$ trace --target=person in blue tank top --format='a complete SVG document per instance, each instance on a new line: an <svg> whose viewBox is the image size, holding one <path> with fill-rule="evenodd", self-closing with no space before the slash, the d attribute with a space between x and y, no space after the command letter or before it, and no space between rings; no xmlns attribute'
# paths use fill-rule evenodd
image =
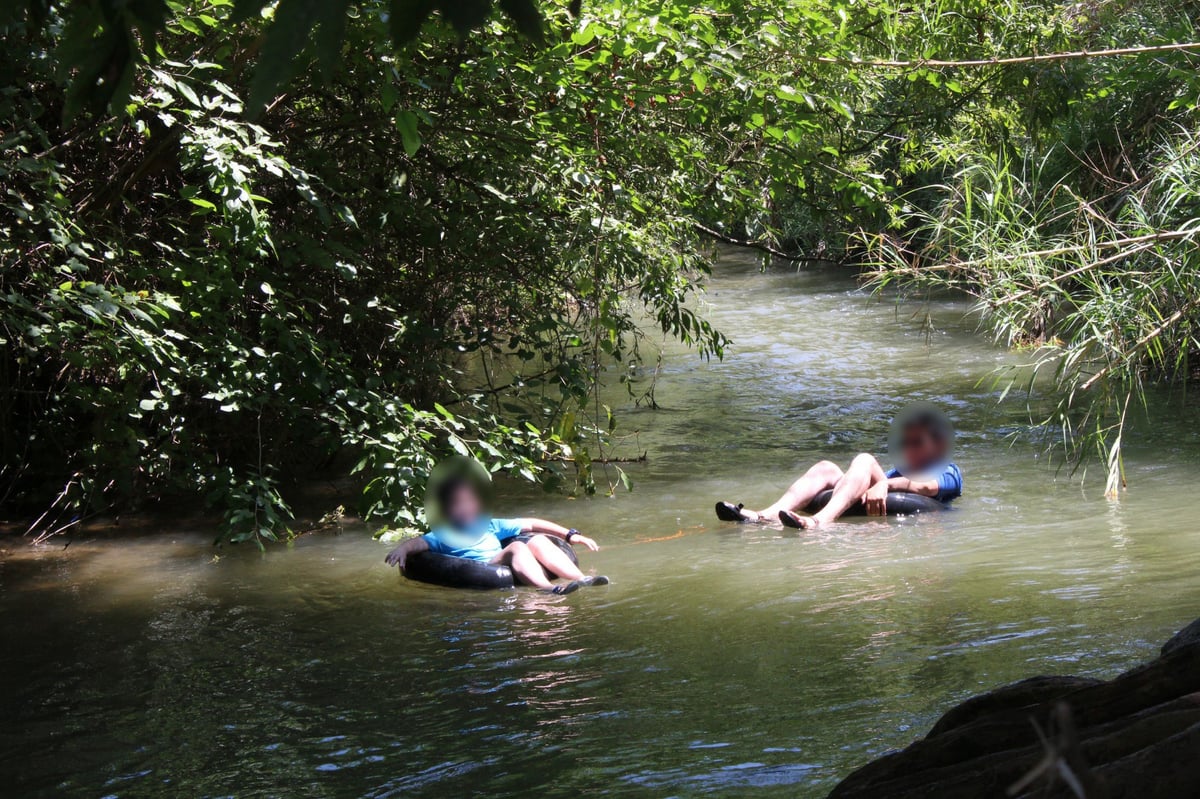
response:
<svg viewBox="0 0 1200 799"><path fill-rule="evenodd" d="M549 521L534 518L494 519L485 513L479 489L469 479L454 476L435 488L435 499L441 522L425 535L407 540L392 550L384 559L388 564L404 570L407 558L420 552L428 551L452 557L508 566L520 582L555 594L567 594L585 586L609 584L606 576L586 577L564 552L546 536L561 538L570 544L580 544L595 552L599 547L593 539ZM566 579L568 583L556 585L547 577ZM525 540L509 540L528 533L536 534Z"/></svg>
<svg viewBox="0 0 1200 799"><path fill-rule="evenodd" d="M961 469L947 459L953 434L945 417L929 406L916 406L913 412L899 416L894 440L904 467L885 471L874 456L864 453L856 456L845 470L830 461L820 461L793 483L775 503L760 511L749 510L738 504L718 501L716 508L717 517L725 521L768 522L777 519L786 526L798 529L812 529L833 522L859 501L863 504L868 515L878 516L887 514L887 499L889 492L910 492L935 498L944 504L960 496L964 487ZM807 507L817 495L826 490L833 490L826 505L811 516L803 516L796 512Z"/></svg>

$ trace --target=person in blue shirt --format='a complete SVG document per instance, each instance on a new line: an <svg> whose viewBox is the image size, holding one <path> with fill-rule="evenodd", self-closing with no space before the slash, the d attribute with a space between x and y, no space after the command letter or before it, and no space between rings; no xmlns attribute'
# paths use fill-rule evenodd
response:
<svg viewBox="0 0 1200 799"><path fill-rule="evenodd" d="M386 563L404 570L407 557L427 550L449 556L508 566L519 581L551 593L567 594L585 586L609 584L606 576L586 577L564 552L545 536L559 537L570 544L580 544L595 552L599 548L596 542L576 531L545 520L533 518L511 519L493 519L485 513L480 490L468 479L454 476L435 488L435 500L443 521L425 535L407 540L391 551L385 558ZM526 533L537 533L525 541L513 541L505 546L501 542ZM565 579L568 583L555 585L547 576Z"/></svg>
<svg viewBox="0 0 1200 799"><path fill-rule="evenodd" d="M845 470L830 461L820 461L789 487L775 503L758 512L727 502L718 502L716 508L717 517L725 521L767 522L777 519L786 526L798 529L811 529L825 525L837 519L856 503L862 502L869 515L878 516L887 514L887 496L890 491L907 491L949 502L962 494L963 475L957 465L947 460L951 433L944 418L932 413L919 413L901 422L898 443L904 470L895 468L885 471L874 456L865 453L856 456ZM820 492L830 489L834 491L827 504L812 516L803 516L796 512L807 507Z"/></svg>

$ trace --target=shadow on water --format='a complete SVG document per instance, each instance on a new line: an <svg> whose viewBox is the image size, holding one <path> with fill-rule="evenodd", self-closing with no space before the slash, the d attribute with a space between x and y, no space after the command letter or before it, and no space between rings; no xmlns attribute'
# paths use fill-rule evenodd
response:
<svg viewBox="0 0 1200 799"><path fill-rule="evenodd" d="M981 341L965 305L947 300L931 304L931 342L908 307L866 296L841 272L758 271L751 260L732 254L717 272L703 310L736 342L725 361L707 362L668 344L655 393L662 410L633 407L614 386L621 427L650 458L629 466L636 489L610 498L575 500L519 486L505 487L503 513L554 517L585 530L605 546L583 565L613 577L614 585L554 598L526 591L473 594L406 583L381 563L385 548L359 529L308 537L264 555L248 549L211 549L211 530L180 529L118 542L78 540L67 550L0 544L0 680L0 793L27 796L412 796L544 794L819 796L854 765L920 734L956 699L1036 672L1109 675L1149 656L1169 633L1198 614L1200 546L1189 519L1192 476L1199 457L1195 405L1174 404L1165 425L1138 430L1130 449L1130 491L1118 505L1055 470L1029 441L1007 439L1027 418L1021 402L998 405L991 371L1020 360ZM952 513L914 519L852 521L816 534L721 524L711 516L716 498L766 504L810 461L883 449L889 416L916 398L939 402L955 417L967 492Z"/></svg>

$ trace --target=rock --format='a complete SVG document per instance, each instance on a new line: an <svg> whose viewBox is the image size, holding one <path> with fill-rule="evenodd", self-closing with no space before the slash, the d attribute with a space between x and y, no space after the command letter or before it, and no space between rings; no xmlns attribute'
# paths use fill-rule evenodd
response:
<svg viewBox="0 0 1200 799"><path fill-rule="evenodd" d="M945 713L925 738L859 768L834 788L829 799L892 799L1056 796L1080 799L1166 799L1200 794L1200 619L1173 637L1163 648L1160 658L1106 681L1075 677L1034 677L970 699Z"/></svg>
<svg viewBox="0 0 1200 799"><path fill-rule="evenodd" d="M982 716L999 711L1019 709L1057 699L1077 689L1099 684L1101 680L1069 676L1041 676L1027 679L969 699L944 714L929 732L927 738L935 737L951 729L961 726Z"/></svg>
<svg viewBox="0 0 1200 799"><path fill-rule="evenodd" d="M1161 655L1166 655L1175 650L1187 645L1200 642L1200 619L1197 619L1175 635L1164 644L1161 651Z"/></svg>

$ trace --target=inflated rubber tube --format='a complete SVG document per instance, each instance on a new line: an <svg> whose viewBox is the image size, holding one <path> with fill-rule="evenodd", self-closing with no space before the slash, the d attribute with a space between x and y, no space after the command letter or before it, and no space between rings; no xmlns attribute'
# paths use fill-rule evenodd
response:
<svg viewBox="0 0 1200 799"><path fill-rule="evenodd" d="M886 502L886 515L913 515L926 512L942 511L947 509L947 505L931 497L911 492L899 491L893 491L888 494ZM832 495L833 490L825 490L817 495L805 509L809 513L818 511L826 505ZM848 508L844 515L849 516L867 516L865 506L859 501Z"/></svg>
<svg viewBox="0 0 1200 799"><path fill-rule="evenodd" d="M414 581L455 588L498 589L514 588L515 584L514 575L508 566L490 564L470 559L453 557L426 551L410 556L407 560L404 572L406 578ZM576 554L571 546L557 537L546 536L563 550L574 563L578 563ZM527 541L533 536L524 534L500 542L506 546L514 540Z"/></svg>

